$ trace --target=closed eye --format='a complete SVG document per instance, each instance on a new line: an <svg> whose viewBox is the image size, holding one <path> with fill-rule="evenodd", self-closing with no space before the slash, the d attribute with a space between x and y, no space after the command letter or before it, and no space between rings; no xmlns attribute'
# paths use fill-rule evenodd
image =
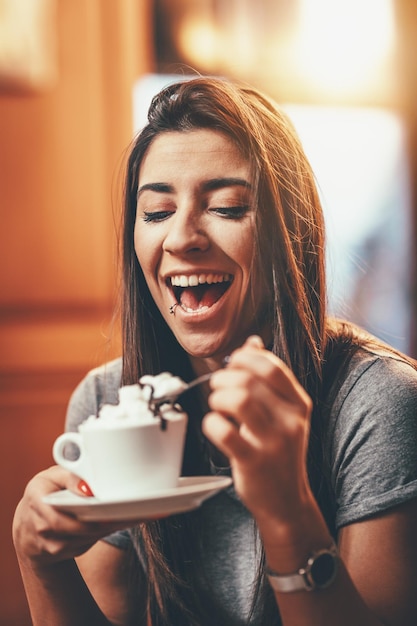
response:
<svg viewBox="0 0 417 626"><path fill-rule="evenodd" d="M162 211L156 211L148 212L144 211L142 218L145 223L158 222L164 221L166 219L172 214L172 211L169 211L166 210Z"/></svg>
<svg viewBox="0 0 417 626"><path fill-rule="evenodd" d="M250 209L250 205L238 205L240 206L225 207L221 207L211 208L210 211L215 213L227 219L241 219L247 214Z"/></svg>

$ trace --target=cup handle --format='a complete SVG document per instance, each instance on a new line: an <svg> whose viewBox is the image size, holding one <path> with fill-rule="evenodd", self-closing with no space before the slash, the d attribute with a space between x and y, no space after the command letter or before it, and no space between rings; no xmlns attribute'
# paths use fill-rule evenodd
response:
<svg viewBox="0 0 417 626"><path fill-rule="evenodd" d="M82 438L79 433L70 432L59 435L54 443L52 452L55 462L60 466L83 479L88 482L87 472L83 456L83 447ZM74 444L79 450L79 457L73 460L69 459L64 456L64 447L70 443Z"/></svg>

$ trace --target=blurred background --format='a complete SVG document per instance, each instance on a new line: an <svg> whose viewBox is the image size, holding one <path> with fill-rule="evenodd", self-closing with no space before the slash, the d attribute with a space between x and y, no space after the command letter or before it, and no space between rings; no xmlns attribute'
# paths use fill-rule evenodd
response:
<svg viewBox="0 0 417 626"><path fill-rule="evenodd" d="M11 540L12 513L30 476L51 464L51 444L63 428L66 405L71 391L88 369L119 354L119 330L113 314L118 287L116 238L122 190L121 172L129 143L146 118L146 109L153 94L172 80L200 73L236 77L265 91L285 108L297 128L316 175L328 225L328 298L331 311L360 323L389 343L417 357L415 219L417 211L417 5L414 0L134 0L0 0L0 249L3 255L0 267L0 472L1 480L0 537L3 553L0 565L0 626L29 626L30 620Z"/></svg>

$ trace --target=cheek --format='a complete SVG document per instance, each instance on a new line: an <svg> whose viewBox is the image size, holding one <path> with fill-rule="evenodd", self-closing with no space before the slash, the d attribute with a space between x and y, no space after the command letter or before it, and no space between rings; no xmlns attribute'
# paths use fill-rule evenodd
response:
<svg viewBox="0 0 417 626"><path fill-rule="evenodd" d="M142 239L140 231L136 221L134 229L134 246L135 252L139 262L141 261L140 256L141 258L142 243Z"/></svg>
<svg viewBox="0 0 417 626"><path fill-rule="evenodd" d="M144 232L139 228L135 226L134 237L134 245L136 256L147 281L154 274L158 261L158 248L149 235L145 236Z"/></svg>
<svg viewBox="0 0 417 626"><path fill-rule="evenodd" d="M233 240L233 245L230 247L231 253L235 261L240 267L244 275L250 274L252 271L252 267L254 258L255 248L254 240L252 231L245 229L245 231L239 233Z"/></svg>
<svg viewBox="0 0 417 626"><path fill-rule="evenodd" d="M242 234L240 241L238 253L239 263L242 271L243 279L250 295L260 302L264 299L265 287L263 278L262 251L258 251L253 236L254 230L249 233Z"/></svg>

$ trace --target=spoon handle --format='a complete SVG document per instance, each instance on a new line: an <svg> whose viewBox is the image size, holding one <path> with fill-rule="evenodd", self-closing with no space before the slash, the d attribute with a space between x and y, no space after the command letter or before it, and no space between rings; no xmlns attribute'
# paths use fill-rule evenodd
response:
<svg viewBox="0 0 417 626"><path fill-rule="evenodd" d="M198 377L189 383L188 383L186 388L179 394L179 396L187 392L194 387L205 382L209 380L213 374L213 372L209 372L207 373L202 375Z"/></svg>
<svg viewBox="0 0 417 626"><path fill-rule="evenodd" d="M173 404L177 401L179 397L186 393L191 389L209 380L214 372L208 372L196 378L187 384L187 385L181 392L172 394L167 394L164 396L155 399L158 406L168 402ZM223 361L223 367L225 367L229 361L229 357L225 357Z"/></svg>

